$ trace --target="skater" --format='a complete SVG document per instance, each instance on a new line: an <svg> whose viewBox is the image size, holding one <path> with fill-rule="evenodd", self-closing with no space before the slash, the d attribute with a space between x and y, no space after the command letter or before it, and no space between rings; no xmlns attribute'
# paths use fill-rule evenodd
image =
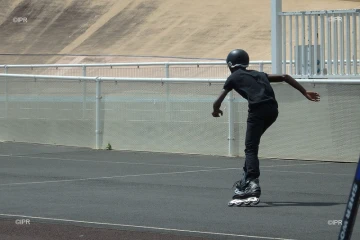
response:
<svg viewBox="0 0 360 240"><path fill-rule="evenodd" d="M226 81L220 95L213 105L213 117L220 117L223 113L220 107L227 94L233 89L248 101L248 111L247 126L245 144L245 163L243 169L243 175L241 179L234 184L235 190L234 200L229 202L229 205L235 204L239 206L244 203L247 205L255 205L259 203L259 198L261 194L261 189L259 183L260 170L259 166L258 151L261 137L264 133L276 120L278 116L278 104L273 90L269 82L282 82L284 81L299 91L308 99L316 102L320 101L319 93L306 91L295 79L288 75L274 75L247 69L249 62L249 57L246 51L239 49L235 49L229 53L226 61L231 74Z"/></svg>

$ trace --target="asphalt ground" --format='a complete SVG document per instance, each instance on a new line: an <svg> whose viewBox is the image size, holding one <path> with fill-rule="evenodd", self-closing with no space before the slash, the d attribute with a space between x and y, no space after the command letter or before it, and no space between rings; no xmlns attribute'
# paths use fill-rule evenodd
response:
<svg viewBox="0 0 360 240"><path fill-rule="evenodd" d="M241 168L244 162L243 158L140 152L96 150L85 148L4 142L0 144L0 240L45 240L136 239L164 239L181 240L222 239L337 239L341 225L333 220L342 220L355 172L356 163L346 163L269 159L260 159L261 171L260 183L262 192L260 204L254 207L228 207L227 203L232 197L232 184L240 178ZM359 221L355 225L352 239L360 239L360 226Z"/></svg>

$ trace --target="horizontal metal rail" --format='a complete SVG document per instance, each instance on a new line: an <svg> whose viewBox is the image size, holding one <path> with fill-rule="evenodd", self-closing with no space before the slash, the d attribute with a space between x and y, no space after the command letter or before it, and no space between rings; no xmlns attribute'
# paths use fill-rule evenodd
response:
<svg viewBox="0 0 360 240"><path fill-rule="evenodd" d="M226 61L222 62L153 62L131 63L114 63L92 64L32 64L4 65L0 65L0 68L51 68L74 67L120 67L137 66L135 67L144 66L179 66L183 65L190 66L195 65L193 66L198 66L202 65L203 66L222 65L226 66ZM266 65L270 65L272 61L250 61L250 65L262 64ZM289 59L285 63L290 64L291 63ZM360 58L356 62L360 64ZM294 60L291 64L295 64ZM333 59L331 62L334 63ZM327 63L327 60L324 62ZM340 63L340 60L337 61ZM353 60L350 61L353 63ZM344 62L346 63L346 59Z"/></svg>
<svg viewBox="0 0 360 240"><path fill-rule="evenodd" d="M130 63L116 63L82 64L31 64L9 65L0 65L1 68L7 67L10 68L34 68L55 67L108 67L112 67L121 66L119 67L125 66L123 67L130 66L163 66L167 65L171 66L192 65L226 65L226 61L218 61L214 62L152 62ZM250 64L271 64L271 61L251 61Z"/></svg>
<svg viewBox="0 0 360 240"><path fill-rule="evenodd" d="M177 83L224 83L226 79L197 78L137 78L115 77L92 77L70 76L63 76L41 75L15 74L0 74L0 78L7 78L9 81L9 78L21 78L37 80L39 79L56 80L66 80L89 81L103 81L126 82L140 82ZM304 79L297 79L298 82L303 83L327 83L332 84L336 83L345 84L360 84L360 80L359 77L353 76L354 77L345 76L341 77L337 76L336 78L335 76L331 78L322 77L324 78Z"/></svg>
<svg viewBox="0 0 360 240"><path fill-rule="evenodd" d="M330 10L306 11L299 11L287 12L283 12L279 13L279 15L284 16L288 16L301 15L303 14L308 15L325 14L337 14L354 13L359 13L360 11L360 9L347 9L345 10Z"/></svg>

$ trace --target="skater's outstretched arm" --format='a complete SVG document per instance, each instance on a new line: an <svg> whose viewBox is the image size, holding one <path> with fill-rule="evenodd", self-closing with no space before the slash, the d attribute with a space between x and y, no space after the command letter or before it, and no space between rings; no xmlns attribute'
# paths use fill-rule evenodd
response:
<svg viewBox="0 0 360 240"><path fill-rule="evenodd" d="M220 113L222 116L223 114L222 110L220 110L220 107L227 94L231 91L229 90L227 90L223 89L216 101L214 102L213 107L213 114L212 112L213 117L220 117Z"/></svg>
<svg viewBox="0 0 360 240"><path fill-rule="evenodd" d="M270 74L268 76L269 81L272 82L281 82L285 81L286 82L293 87L302 93L305 97L311 101L315 101L316 102L320 101L320 95L316 92L306 91L306 89L301 86L296 80L289 75L285 74L282 75Z"/></svg>

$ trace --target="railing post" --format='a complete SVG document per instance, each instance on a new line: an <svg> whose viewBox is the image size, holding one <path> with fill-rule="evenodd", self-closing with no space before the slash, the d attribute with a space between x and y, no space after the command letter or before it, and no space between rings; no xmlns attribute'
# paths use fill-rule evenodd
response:
<svg viewBox="0 0 360 240"><path fill-rule="evenodd" d="M301 48L301 76L306 75L306 70L305 53L305 14L306 13L302 12L301 17L301 27L302 25L301 32L302 45Z"/></svg>
<svg viewBox="0 0 360 240"><path fill-rule="evenodd" d="M331 52L332 54L331 48L332 44L331 37L331 19L332 19L328 12L326 12L326 19L327 25L326 23L327 41L327 75L332 75L332 57Z"/></svg>
<svg viewBox="0 0 360 240"><path fill-rule="evenodd" d="M5 118L9 117L8 116L8 79L9 78L5 77ZM4 70L5 74L8 74L8 68L5 64Z"/></svg>
<svg viewBox="0 0 360 240"><path fill-rule="evenodd" d="M339 26L340 38L340 75L344 75L344 22L342 20L344 15L340 14L341 20L339 23L340 27Z"/></svg>
<svg viewBox="0 0 360 240"><path fill-rule="evenodd" d="M170 120L170 87L169 82L167 82L165 83L166 87L166 107L165 105L166 109L165 111L166 117L166 121L169 122ZM166 63L165 66L165 78L169 78L170 77L169 68L169 63Z"/></svg>
<svg viewBox="0 0 360 240"><path fill-rule="evenodd" d="M101 133L102 135L101 126L101 98L102 100L101 91L101 80L97 78L96 81L96 121L95 119L96 125L96 131L95 129L96 137L96 149L100 149L102 144L101 143Z"/></svg>
<svg viewBox="0 0 360 240"><path fill-rule="evenodd" d="M350 15L347 13L345 14L346 18L346 27L345 25L346 31L346 65L346 75L350 75L351 73L351 54L350 37Z"/></svg>
<svg viewBox="0 0 360 240"><path fill-rule="evenodd" d="M333 31L332 29L333 37L333 55L333 59L334 75L338 75L338 21L332 21L333 24L332 25ZM334 20L335 18L335 13L334 15Z"/></svg>
<svg viewBox="0 0 360 240"><path fill-rule="evenodd" d="M282 32L281 31L282 39L282 72L280 73L285 74L286 74L286 16L281 16Z"/></svg>
<svg viewBox="0 0 360 240"><path fill-rule="evenodd" d="M356 19L356 14L354 13L352 13L352 55L351 55L353 59L353 69L352 73L353 75L357 75L357 41L358 43L357 36Z"/></svg>
<svg viewBox="0 0 360 240"><path fill-rule="evenodd" d="M280 15L279 14L282 10L282 0L271 0L271 27L272 25L271 34L271 41L272 57L271 55L272 63L272 73L275 74L280 74L282 70L281 66L282 66L282 58L281 54L282 48L281 43L282 45L282 26L281 22L282 20Z"/></svg>
<svg viewBox="0 0 360 240"><path fill-rule="evenodd" d="M324 15L320 15L320 40L321 44L320 51L320 66L321 76L326 75L327 73L325 74L324 70L325 68L325 28L324 19ZM326 21L328 21L327 19Z"/></svg>
<svg viewBox="0 0 360 240"><path fill-rule="evenodd" d="M264 64L262 60L259 64L259 71L262 72L263 72L263 70Z"/></svg>
<svg viewBox="0 0 360 240"><path fill-rule="evenodd" d="M307 17L307 26L308 30L307 39L307 52L306 56L307 62L306 64L307 68L307 73L306 73L308 76L313 75L312 67L311 62L312 56L311 56L312 38L312 19L310 14L308 14Z"/></svg>
<svg viewBox="0 0 360 240"><path fill-rule="evenodd" d="M234 116L234 98L233 91L230 91L228 97L228 119L229 117L228 124L228 155L230 156L234 156L234 145L235 141L234 134L234 127L235 121Z"/></svg>
<svg viewBox="0 0 360 240"><path fill-rule="evenodd" d="M170 77L169 68L169 63L165 63L165 77L168 78Z"/></svg>
<svg viewBox="0 0 360 240"><path fill-rule="evenodd" d="M295 50L295 73L296 75L300 75L301 70L300 67L300 60L301 54L299 54L300 49L299 46L299 18L297 14L295 17Z"/></svg>
<svg viewBox="0 0 360 240"><path fill-rule="evenodd" d="M293 73L293 58L292 39L293 32L292 27L292 16L289 16L289 60L290 58L289 65L289 74L292 75Z"/></svg>
<svg viewBox="0 0 360 240"><path fill-rule="evenodd" d="M87 87L87 83L85 80L83 83L83 117L81 118L85 119L86 117L86 99ZM87 66L83 65L82 70L82 76L85 77L86 77L86 67Z"/></svg>

